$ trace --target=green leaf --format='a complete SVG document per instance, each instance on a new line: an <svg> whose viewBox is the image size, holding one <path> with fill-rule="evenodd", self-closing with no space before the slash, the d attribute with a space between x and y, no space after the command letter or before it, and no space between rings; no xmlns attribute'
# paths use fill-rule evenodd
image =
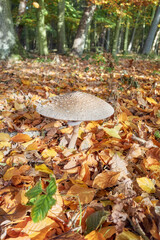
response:
<svg viewBox="0 0 160 240"><path fill-rule="evenodd" d="M49 179L49 184L46 189L46 191L48 195L52 195L55 194L57 189L56 182L55 178L51 177L50 181Z"/></svg>
<svg viewBox="0 0 160 240"><path fill-rule="evenodd" d="M94 230L95 230L101 225L102 225L104 221L106 221L107 216L109 215L107 211L105 211L99 210L101 211L97 211L92 214L88 217L86 221L87 229L87 234Z"/></svg>
<svg viewBox="0 0 160 240"><path fill-rule="evenodd" d="M32 207L31 216L34 223L35 221L35 223L40 221L44 219L46 216L49 210L56 202L56 200L50 195L41 195L40 197L39 195L35 203L33 209Z"/></svg>
<svg viewBox="0 0 160 240"><path fill-rule="evenodd" d="M154 133L154 135L156 138L160 138L160 131L158 130L157 129Z"/></svg>
<svg viewBox="0 0 160 240"><path fill-rule="evenodd" d="M34 198L37 197L41 192L42 194L42 186L40 180L33 188L27 191L25 195L27 195L25 196L29 198L28 199Z"/></svg>

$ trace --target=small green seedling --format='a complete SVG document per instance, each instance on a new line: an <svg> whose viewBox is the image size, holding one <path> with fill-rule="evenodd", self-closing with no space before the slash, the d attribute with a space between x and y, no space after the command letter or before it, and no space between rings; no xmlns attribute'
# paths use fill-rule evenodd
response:
<svg viewBox="0 0 160 240"><path fill-rule="evenodd" d="M56 179L51 176L47 183L49 183L45 190L43 189L42 188L42 184L40 180L32 189L31 189L26 192L26 194L25 194L29 201L28 201L27 205L31 205L32 206L31 215L33 222L38 222L44 219L49 211L54 204L55 206L56 201L53 197L53 196L56 192L57 188L56 183Z"/></svg>

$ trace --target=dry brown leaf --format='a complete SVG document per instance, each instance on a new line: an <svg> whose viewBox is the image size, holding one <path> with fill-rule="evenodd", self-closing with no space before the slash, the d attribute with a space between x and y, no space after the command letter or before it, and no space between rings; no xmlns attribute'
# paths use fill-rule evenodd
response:
<svg viewBox="0 0 160 240"><path fill-rule="evenodd" d="M108 187L112 187L116 185L119 177L120 175L120 173L118 172L106 171L101 172L103 173L98 174L95 178L93 182L93 187L96 188L100 189L104 189Z"/></svg>
<svg viewBox="0 0 160 240"><path fill-rule="evenodd" d="M67 193L67 196L70 197L76 197L76 199L79 198L79 199L81 203L81 204L85 204L90 203L93 199L95 194L95 190L87 187L82 187L81 185L77 184L76 184L72 186Z"/></svg>
<svg viewBox="0 0 160 240"><path fill-rule="evenodd" d="M86 182L89 180L90 180L90 171L88 166L86 162L84 162L81 167L80 172L78 178L78 179L83 181Z"/></svg>
<svg viewBox="0 0 160 240"><path fill-rule="evenodd" d="M34 237L38 236L39 234L43 232L43 235L45 232L45 236L46 235L48 231L52 228L58 228L59 226L56 222L56 221L51 219L51 218L46 217L45 219L37 223L35 223L32 221L28 221L28 222L24 228L23 227L22 232L28 234L31 239Z"/></svg>
<svg viewBox="0 0 160 240"><path fill-rule="evenodd" d="M116 235L116 227L114 226L106 226L108 227L103 227L99 229L99 232L102 233L105 238L106 239L110 239L115 233Z"/></svg>

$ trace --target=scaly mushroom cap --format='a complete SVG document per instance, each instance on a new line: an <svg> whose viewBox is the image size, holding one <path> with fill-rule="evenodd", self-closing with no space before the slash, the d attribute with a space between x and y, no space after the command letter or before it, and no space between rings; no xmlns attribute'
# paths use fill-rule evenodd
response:
<svg viewBox="0 0 160 240"><path fill-rule="evenodd" d="M47 117L61 120L74 121L93 121L100 120L106 118L110 116L114 113L114 110L112 106L103 100L93 95L87 93L76 91L78 92L65 93L67 94L60 95L53 98L52 98L50 102L46 101L37 105L37 112L42 115Z"/></svg>

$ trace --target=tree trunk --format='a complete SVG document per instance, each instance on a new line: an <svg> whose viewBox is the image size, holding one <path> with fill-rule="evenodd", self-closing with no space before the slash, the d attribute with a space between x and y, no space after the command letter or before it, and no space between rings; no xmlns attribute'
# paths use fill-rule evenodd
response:
<svg viewBox="0 0 160 240"><path fill-rule="evenodd" d="M26 0L20 0L19 7L18 12L19 10L19 15L21 15L25 13L26 7Z"/></svg>
<svg viewBox="0 0 160 240"><path fill-rule="evenodd" d="M108 53L110 49L110 41L111 29L109 28L107 28L107 34L106 43L106 47L105 48Z"/></svg>
<svg viewBox="0 0 160 240"><path fill-rule="evenodd" d="M156 36L154 40L154 42L152 48L152 52L154 52L158 54L158 53L157 49L159 44L160 44L160 29L159 29L156 34Z"/></svg>
<svg viewBox="0 0 160 240"><path fill-rule="evenodd" d="M38 36L37 38L38 44L38 53L41 55L48 55L47 37L46 32L45 19L46 11L44 5L44 0L39 0L39 3L40 7L38 9L38 22L37 26L38 26L37 32Z"/></svg>
<svg viewBox="0 0 160 240"><path fill-rule="evenodd" d="M116 56L117 52L118 42L120 30L121 24L121 17L119 17L118 19L117 17L117 22L116 27L115 34L113 42L112 52L113 56Z"/></svg>
<svg viewBox="0 0 160 240"><path fill-rule="evenodd" d="M127 53L128 43L129 29L129 27L130 23L129 18L127 18L126 23L125 35L124 44L124 53L126 54Z"/></svg>
<svg viewBox="0 0 160 240"><path fill-rule="evenodd" d="M92 5L94 4L91 5L86 7L83 15L80 21L80 22L76 36L72 47L72 53L76 55L81 56L83 53L86 39L88 31L89 26L91 22L93 16L96 9L96 5Z"/></svg>
<svg viewBox="0 0 160 240"><path fill-rule="evenodd" d="M160 5L158 5L153 19L148 35L144 45L143 52L141 53L145 54L149 54L150 51L153 43L154 39L158 26L160 19Z"/></svg>
<svg viewBox="0 0 160 240"><path fill-rule="evenodd" d="M5 59L13 53L16 54L20 54L20 51L23 49L19 47L18 43L18 39L15 32L12 18L10 4L9 0L1 0L0 3L0 59Z"/></svg>
<svg viewBox="0 0 160 240"><path fill-rule="evenodd" d="M136 31L137 25L139 18L140 13L139 12L135 23L135 24L132 34L132 35L128 48L128 52L131 52L132 48L135 35Z"/></svg>
<svg viewBox="0 0 160 240"><path fill-rule="evenodd" d="M65 0L59 0L58 3L58 52L62 54L64 54L66 49L66 44L65 29Z"/></svg>

